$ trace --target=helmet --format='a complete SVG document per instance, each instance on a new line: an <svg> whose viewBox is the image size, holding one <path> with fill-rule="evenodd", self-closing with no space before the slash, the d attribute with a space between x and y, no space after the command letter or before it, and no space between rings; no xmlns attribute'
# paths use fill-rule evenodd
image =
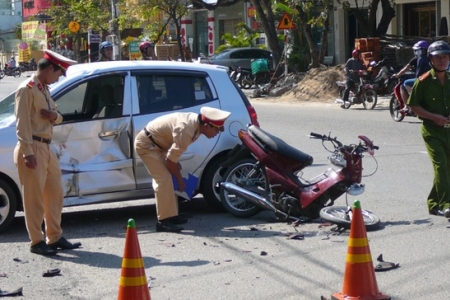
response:
<svg viewBox="0 0 450 300"><path fill-rule="evenodd" d="M423 40L422 40L418 42L413 45L413 50L417 50L422 49L427 50L429 46L429 43L427 41Z"/></svg>
<svg viewBox="0 0 450 300"><path fill-rule="evenodd" d="M113 47L112 43L109 42L109 41L105 41L103 42L99 45L99 49L100 53L103 49L107 48L111 48Z"/></svg>
<svg viewBox="0 0 450 300"><path fill-rule="evenodd" d="M143 52L149 47L154 47L154 43L147 41L143 42L142 42L139 47L140 51Z"/></svg>
<svg viewBox="0 0 450 300"><path fill-rule="evenodd" d="M430 56L444 54L450 54L450 45L447 43L443 41L435 41L437 42L433 42L428 48L427 55Z"/></svg>
<svg viewBox="0 0 450 300"><path fill-rule="evenodd" d="M359 57L360 52L359 51L358 49L354 49L352 52L352 57L355 58Z"/></svg>

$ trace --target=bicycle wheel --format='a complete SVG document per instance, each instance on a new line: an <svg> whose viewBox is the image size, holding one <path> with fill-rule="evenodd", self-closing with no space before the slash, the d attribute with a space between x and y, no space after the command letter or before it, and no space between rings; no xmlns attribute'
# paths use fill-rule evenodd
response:
<svg viewBox="0 0 450 300"><path fill-rule="evenodd" d="M394 96L392 96L392 97L389 104L389 108L390 114L392 118L395 122L401 122L404 118L405 117L400 111L401 107L400 103L396 97Z"/></svg>
<svg viewBox="0 0 450 300"><path fill-rule="evenodd" d="M363 106L366 108L364 109L370 110L374 109L377 103L377 93L372 89L368 89L364 92L363 97Z"/></svg>
<svg viewBox="0 0 450 300"><path fill-rule="evenodd" d="M337 225L343 228L348 229L350 228L351 224L352 211L350 207L344 206L329 206L321 209L320 213L320 217L326 221ZM365 225L367 231L375 230L380 227L380 221L379 217L374 214L370 211L362 209L362 214Z"/></svg>

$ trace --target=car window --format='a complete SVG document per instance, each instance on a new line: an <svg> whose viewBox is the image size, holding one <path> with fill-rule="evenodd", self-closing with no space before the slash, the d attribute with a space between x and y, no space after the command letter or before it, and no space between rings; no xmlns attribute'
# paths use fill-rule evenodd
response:
<svg viewBox="0 0 450 300"><path fill-rule="evenodd" d="M120 76L109 76L105 77L98 77L82 83L68 91L63 91L64 94L55 99L58 106L58 110L63 116L63 122L76 121L100 118L112 118L122 116L123 96L123 78Z"/></svg>
<svg viewBox="0 0 450 300"><path fill-rule="evenodd" d="M230 59L241 59L248 58L247 54L245 53L248 51L242 50L238 50L236 51L235 51L231 53L230 54Z"/></svg>
<svg viewBox="0 0 450 300"><path fill-rule="evenodd" d="M203 104L214 100L212 94L210 87L206 78L201 76L165 75L137 75L137 81L140 113L144 114L162 112L168 112Z"/></svg>

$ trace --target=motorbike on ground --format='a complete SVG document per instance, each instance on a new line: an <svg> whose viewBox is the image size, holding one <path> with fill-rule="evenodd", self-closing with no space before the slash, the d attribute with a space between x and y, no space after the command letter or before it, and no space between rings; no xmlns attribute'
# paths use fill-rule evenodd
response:
<svg viewBox="0 0 450 300"><path fill-rule="evenodd" d="M361 140L356 144L343 145L337 138L312 132L309 137L321 140L325 149L331 153L328 159L337 169L330 168L312 179L305 178L302 170L313 163L313 157L289 145L279 138L254 125L250 125L246 130L239 130L238 135L242 143L238 145L229 153L229 157L222 166L226 168L220 186L220 198L225 209L236 217L248 218L255 215L264 209L273 211L277 217L283 220L292 220L299 222L320 218L344 228L350 228L352 212L350 206L334 206L334 201L344 194L349 195L359 195L364 192L365 186L361 184L363 167L361 162L366 152L373 158L374 153L379 147L374 145L370 139L362 135L357 137ZM374 214L367 210L363 210L363 215L367 230L373 230L379 227L380 219ZM326 142L333 146L327 149ZM376 171L364 177L373 175Z"/></svg>
<svg viewBox="0 0 450 300"><path fill-rule="evenodd" d="M393 120L397 122L401 122L406 116L416 117L416 114L411 110L405 110L406 104L403 99L400 92L404 80L399 79L397 84L394 89L391 99L389 103L389 108L390 114Z"/></svg>
<svg viewBox="0 0 450 300"><path fill-rule="evenodd" d="M6 76L20 77L21 76L21 72L20 67L16 67L12 69L10 68L9 67L6 63L4 69L0 70L0 79L2 79Z"/></svg>
<svg viewBox="0 0 450 300"><path fill-rule="evenodd" d="M29 71L33 71L37 70L37 65L34 58L32 58L27 62L19 62L19 66L22 72Z"/></svg>
<svg viewBox="0 0 450 300"><path fill-rule="evenodd" d="M344 92L345 92L346 81L335 81L338 87L340 99L336 102L342 103L341 108L347 109L356 104L363 104L364 108L368 110L373 110L377 103L377 94L374 88L374 86L370 81L370 76L366 70L359 70L358 73L359 79L359 83L354 86L350 91L348 101L343 101Z"/></svg>

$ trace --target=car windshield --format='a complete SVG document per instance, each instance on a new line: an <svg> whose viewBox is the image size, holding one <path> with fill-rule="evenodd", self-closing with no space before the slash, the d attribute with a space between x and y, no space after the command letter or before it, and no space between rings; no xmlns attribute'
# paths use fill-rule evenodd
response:
<svg viewBox="0 0 450 300"><path fill-rule="evenodd" d="M5 127L10 125L10 124L15 122L14 106L15 102L15 93L12 93L6 97L2 100L0 102L0 127Z"/></svg>

